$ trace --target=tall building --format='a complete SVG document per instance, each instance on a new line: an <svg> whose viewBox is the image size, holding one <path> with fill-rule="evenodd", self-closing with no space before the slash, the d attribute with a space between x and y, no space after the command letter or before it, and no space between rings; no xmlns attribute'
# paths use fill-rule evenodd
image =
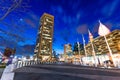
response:
<svg viewBox="0 0 120 80"><path fill-rule="evenodd" d="M54 20L54 16L53 16L49 14L45 13L41 16L40 21L40 26L38 32L37 38L36 45L34 52L37 58L41 59L43 61L47 60L52 57L52 47L53 33Z"/></svg>
<svg viewBox="0 0 120 80"><path fill-rule="evenodd" d="M65 44L64 47L64 54L68 54L66 53L72 52L72 48L71 44Z"/></svg>
<svg viewBox="0 0 120 80"><path fill-rule="evenodd" d="M71 44L65 44L64 47L64 58L65 62L70 62L71 64L72 60L72 55L73 57L72 52L72 48Z"/></svg>
<svg viewBox="0 0 120 80"><path fill-rule="evenodd" d="M111 50L113 54L119 53L120 55L120 30L115 30L110 33L111 34L106 35L107 40ZM107 46L107 45L103 36L102 36L95 38L93 41L93 43L96 55L97 54L108 54L109 52ZM92 47L90 41L86 46L87 51L88 55L92 55Z"/></svg>

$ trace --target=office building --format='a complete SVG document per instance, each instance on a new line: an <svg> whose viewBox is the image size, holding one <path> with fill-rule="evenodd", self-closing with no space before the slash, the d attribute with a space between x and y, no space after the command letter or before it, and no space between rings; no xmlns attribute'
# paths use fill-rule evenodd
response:
<svg viewBox="0 0 120 80"><path fill-rule="evenodd" d="M120 30L115 30L110 33L111 34L106 35L107 41L113 54L115 54L119 53L120 55ZM103 36L100 36L96 38L93 40L93 43L96 55L97 54L109 54L109 51L107 45ZM92 52L92 47L90 41L86 46L86 48L88 55L93 55Z"/></svg>
<svg viewBox="0 0 120 80"><path fill-rule="evenodd" d="M53 34L54 20L54 16L53 16L49 14L45 13L41 16L40 21L40 26L38 32L37 38L36 45L34 52L37 58L43 60L41 61L45 61L51 58L52 56L52 46Z"/></svg>

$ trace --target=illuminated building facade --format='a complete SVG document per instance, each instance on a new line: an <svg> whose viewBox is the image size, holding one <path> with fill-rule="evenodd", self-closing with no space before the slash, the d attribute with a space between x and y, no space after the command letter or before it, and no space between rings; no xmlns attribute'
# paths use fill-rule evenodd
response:
<svg viewBox="0 0 120 80"><path fill-rule="evenodd" d="M37 38L36 45L34 52L36 54L37 58L42 59L40 60L44 61L52 57L52 47L53 33L54 20L54 16L53 16L49 14L45 13L41 16L40 21L40 26L38 32Z"/></svg>
<svg viewBox="0 0 120 80"><path fill-rule="evenodd" d="M65 44L64 47L64 54L68 54L66 53L72 52L72 48L71 44Z"/></svg>
<svg viewBox="0 0 120 80"><path fill-rule="evenodd" d="M64 47L64 58L65 62L71 63L73 60L72 61L73 57L72 48L71 44L65 44Z"/></svg>
<svg viewBox="0 0 120 80"><path fill-rule="evenodd" d="M108 43L113 54L115 54L119 53L120 55L120 30L114 30L114 31L107 35L106 36ZM109 52L107 46L107 45L103 36L102 36L95 38L93 41L93 43L96 55L97 54L108 54ZM92 55L92 49L90 41L86 46L86 48L88 55Z"/></svg>

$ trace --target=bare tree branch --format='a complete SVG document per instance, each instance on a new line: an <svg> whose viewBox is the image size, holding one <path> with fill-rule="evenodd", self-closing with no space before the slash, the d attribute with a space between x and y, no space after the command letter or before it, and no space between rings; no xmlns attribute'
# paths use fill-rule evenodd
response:
<svg viewBox="0 0 120 80"><path fill-rule="evenodd" d="M6 12L3 14L3 15L0 19L0 21L6 18L12 11L17 10L18 12L17 8L23 8L23 11L20 12L24 12L25 10L25 8L30 8L30 6L29 6L25 3L23 3L23 0L12 0L12 4L9 6L0 6L1 11L2 10ZM4 2L4 0L1 1ZM6 10L7 11L5 11L5 10Z"/></svg>
<svg viewBox="0 0 120 80"><path fill-rule="evenodd" d="M8 14L14 10L21 4L22 0L19 0L18 4L16 1L17 0L13 0L15 1L14 4L11 5L11 7L9 7L7 11L0 19L1 20L3 20Z"/></svg>

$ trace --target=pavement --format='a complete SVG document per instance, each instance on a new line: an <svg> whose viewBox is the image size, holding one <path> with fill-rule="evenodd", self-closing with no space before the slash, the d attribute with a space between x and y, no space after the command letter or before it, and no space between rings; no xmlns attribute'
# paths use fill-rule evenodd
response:
<svg viewBox="0 0 120 80"><path fill-rule="evenodd" d="M14 76L14 72L12 71L13 67L13 64L11 64L7 66L6 67L3 72L0 80L13 80Z"/></svg>
<svg viewBox="0 0 120 80"><path fill-rule="evenodd" d="M118 69L110 69L98 68L86 66L75 65L69 64L38 64L40 65L35 65L23 67L15 70L14 72L15 72L14 80L120 80L120 70Z"/></svg>

